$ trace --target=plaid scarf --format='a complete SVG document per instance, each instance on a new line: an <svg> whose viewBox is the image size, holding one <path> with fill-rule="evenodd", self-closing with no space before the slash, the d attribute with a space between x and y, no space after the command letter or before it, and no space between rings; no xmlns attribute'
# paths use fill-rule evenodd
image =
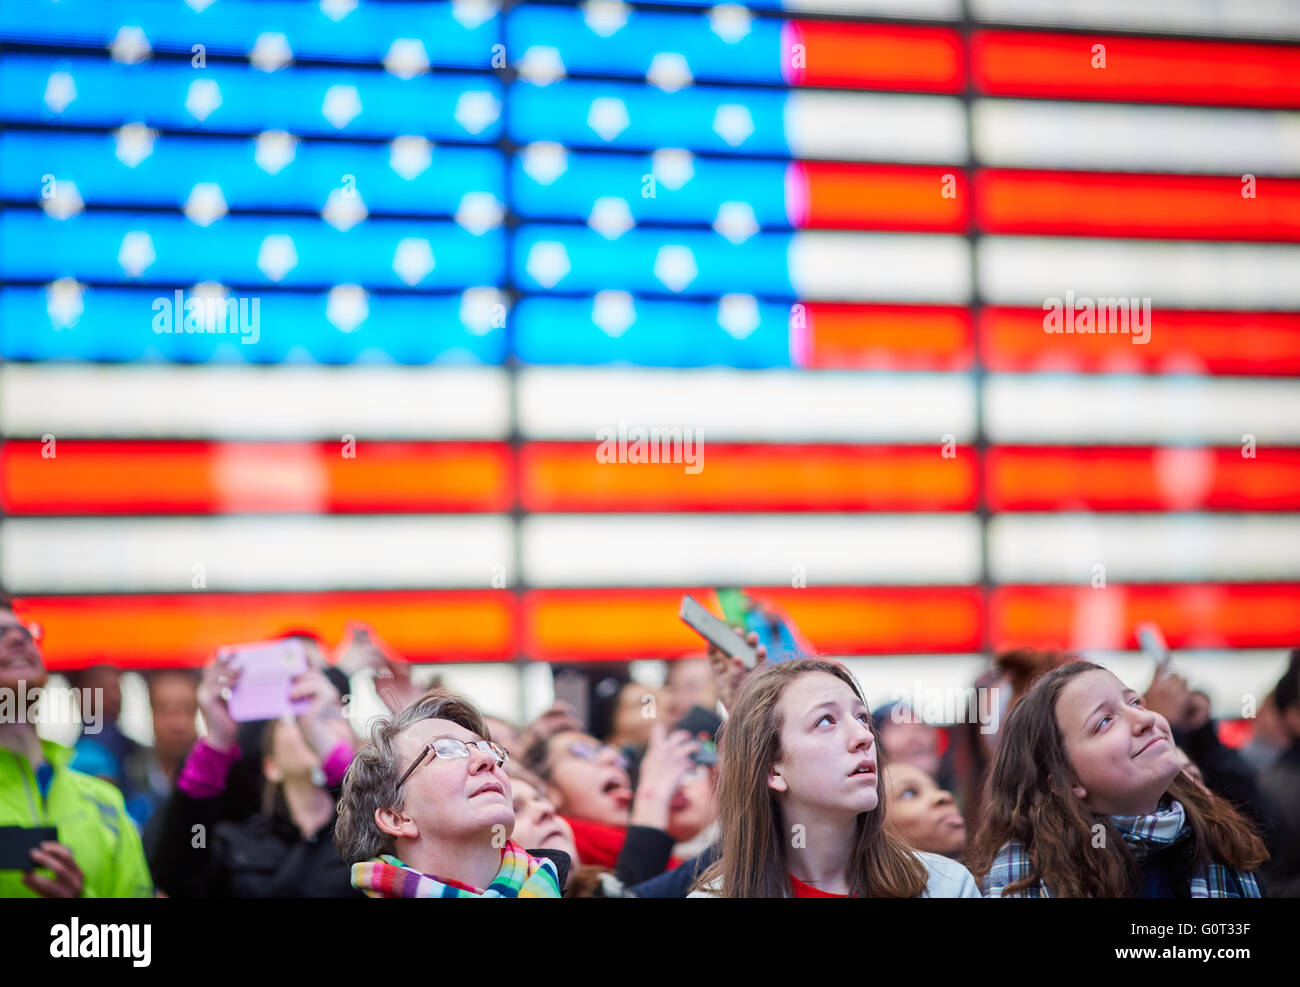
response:
<svg viewBox="0 0 1300 987"><path fill-rule="evenodd" d="M440 880L409 868L393 855L385 854L366 862L354 864L351 873L352 885L370 897L437 898L501 897L506 898L561 898L554 862L531 857L519 844L508 841L503 851L501 867L487 889L481 890L454 880Z"/></svg>
<svg viewBox="0 0 1300 987"><path fill-rule="evenodd" d="M1192 839L1193 834L1182 804L1166 797L1160 804L1154 814L1134 816L1110 816L1109 820L1120 833L1130 851L1140 863L1149 855ZM1197 867L1188 876L1188 887L1191 898L1258 898L1260 894L1254 875L1211 862L1208 866ZM983 884L986 897L1002 897L1005 886L1029 876L1034 867L1022 844L1012 841L1000 849ZM1040 880L1015 896L1039 898L1052 896Z"/></svg>

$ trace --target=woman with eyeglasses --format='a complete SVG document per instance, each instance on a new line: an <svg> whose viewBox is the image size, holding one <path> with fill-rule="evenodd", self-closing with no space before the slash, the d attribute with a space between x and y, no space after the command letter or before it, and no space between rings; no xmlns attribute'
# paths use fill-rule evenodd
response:
<svg viewBox="0 0 1300 987"><path fill-rule="evenodd" d="M340 785L356 742L345 716L340 693L320 668L301 675L294 683L294 698L308 701L306 711L296 718L270 721L261 739L262 809L247 818L233 819L231 801L242 802L231 783L240 752L237 725L226 706L230 688L241 675L227 655L219 655L205 670L197 694L207 730L188 755L164 814L151 863L159 888L171 897L357 897L347 866L334 847L335 805Z"/></svg>
<svg viewBox="0 0 1300 987"><path fill-rule="evenodd" d="M351 883L370 897L560 897L570 862L565 853L544 850L530 851L510 839L516 823L510 779L504 769L509 753L491 740L481 713L466 700L437 691L428 693L402 711L373 725L371 741L356 754L344 780L335 835L340 855L351 864Z"/></svg>
<svg viewBox="0 0 1300 987"><path fill-rule="evenodd" d="M648 880L681 863L672 854L681 834L674 836L674 806L679 806L682 787L696 766L692 758L701 743L683 730L669 734L656 722L638 771L638 785L633 792L628 757L620 750L577 730L563 730L533 744L524 756L524 765L543 778L558 809L570 826L582 864L613 869L621 882L630 886Z"/></svg>

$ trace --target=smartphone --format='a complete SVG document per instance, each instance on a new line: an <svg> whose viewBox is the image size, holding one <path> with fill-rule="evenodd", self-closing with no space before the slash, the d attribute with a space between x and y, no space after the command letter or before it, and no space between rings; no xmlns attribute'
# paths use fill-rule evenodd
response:
<svg viewBox="0 0 1300 987"><path fill-rule="evenodd" d="M576 669L568 668L561 668L554 671L554 687L555 699L568 705L573 709L576 717L585 730L590 728L590 684L586 675Z"/></svg>
<svg viewBox="0 0 1300 987"><path fill-rule="evenodd" d="M722 724L722 720L714 713L700 706L692 706L673 729L686 731L693 737L697 737L702 733L707 734L707 739L701 741L701 746L692 756L692 760L696 765L709 766L716 764L716 735Z"/></svg>
<svg viewBox="0 0 1300 987"><path fill-rule="evenodd" d="M682 600L678 617L704 638L728 656L741 659L747 668L753 669L757 660L757 653L747 642L730 627L707 610L687 594Z"/></svg>
<svg viewBox="0 0 1300 987"><path fill-rule="evenodd" d="M1166 674L1172 655L1162 633L1156 624L1149 622L1138 625L1137 632L1138 640L1143 651L1155 661L1157 669L1156 673L1157 677Z"/></svg>
<svg viewBox="0 0 1300 987"><path fill-rule="evenodd" d="M49 841L58 842L57 827L34 827L0 826L0 870L19 870L28 871L36 869L38 865L31 858L30 851L39 847L42 842Z"/></svg>
<svg viewBox="0 0 1300 987"><path fill-rule="evenodd" d="M308 671L310 666L304 642L294 639L236 645L223 648L222 652L232 656L231 664L242 671L232 689L227 704L232 720L239 722L279 719L284 716L301 716L311 704L307 698L291 702L292 679Z"/></svg>

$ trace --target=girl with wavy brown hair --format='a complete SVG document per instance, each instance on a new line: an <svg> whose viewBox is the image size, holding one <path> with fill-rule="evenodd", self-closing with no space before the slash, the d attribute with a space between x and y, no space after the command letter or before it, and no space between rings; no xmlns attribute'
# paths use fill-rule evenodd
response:
<svg viewBox="0 0 1300 987"><path fill-rule="evenodd" d="M719 739L720 776L718 794L722 830L720 859L701 875L692 897L980 897L972 877L960 864L936 855L916 852L885 829L885 791L879 780L882 764L876 731L856 680L841 663L818 659L797 659L768 666L750 676L741 689Z"/></svg>
<svg viewBox="0 0 1300 987"><path fill-rule="evenodd" d="M1008 714L984 795L984 818L966 859L989 897L1260 897L1253 873L1267 857L1262 842L1245 819L1226 801L1195 784L1182 772L1169 724L1111 672L1088 661L1074 660L1042 676Z"/></svg>

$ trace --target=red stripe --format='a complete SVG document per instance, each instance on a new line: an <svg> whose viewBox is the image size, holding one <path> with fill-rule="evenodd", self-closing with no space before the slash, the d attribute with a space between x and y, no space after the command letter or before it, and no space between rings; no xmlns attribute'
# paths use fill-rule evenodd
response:
<svg viewBox="0 0 1300 987"><path fill-rule="evenodd" d="M701 471L689 474L681 463L609 463L596 461L594 443L531 443L523 448L521 459L522 504L528 511L721 511L963 511L975 508L977 475L974 451L968 447L954 447L946 458L940 446L895 446L708 444Z"/></svg>
<svg viewBox="0 0 1300 987"><path fill-rule="evenodd" d="M978 225L988 233L1129 237L1293 241L1300 240L1300 179L1257 178L1253 197L1242 196L1247 187L1238 176L1220 177L983 169L976 173L974 193Z"/></svg>
<svg viewBox="0 0 1300 987"><path fill-rule="evenodd" d="M1300 46L1210 41L1160 40L1098 35L979 30L971 38L972 74L976 88L985 93L1001 96L1277 107L1300 107Z"/></svg>
<svg viewBox="0 0 1300 987"><path fill-rule="evenodd" d="M787 170L786 191L790 222L798 228L932 232L964 232L969 224L970 200L966 176L961 170L949 167L846 164L807 161L791 163Z"/></svg>
<svg viewBox="0 0 1300 987"><path fill-rule="evenodd" d="M52 449L40 441L10 441L0 446L0 502L6 512L17 514L91 514L301 512L323 513L500 511L509 509L512 499L509 445L502 443L360 442L350 449L340 443L155 442L58 440Z"/></svg>
<svg viewBox="0 0 1300 987"><path fill-rule="evenodd" d="M903 371L970 371L974 362L974 332L971 311L965 307L950 306L870 305L810 302L792 306L790 323L798 362L807 369Z"/></svg>
<svg viewBox="0 0 1300 987"><path fill-rule="evenodd" d="M892 26L834 21L787 20L782 28L782 70L789 85L857 89L899 90L920 92L959 93L965 86L964 55L961 34L953 28Z"/></svg>
<svg viewBox="0 0 1300 987"><path fill-rule="evenodd" d="M1078 448L1001 446L988 449L986 456L987 504L992 511L1100 510L1104 511L1235 510L1300 511L1300 449L1255 448L1253 458L1243 458L1242 448Z"/></svg>
<svg viewBox="0 0 1300 987"><path fill-rule="evenodd" d="M803 635L824 654L965 653L980 650L982 629L981 589L973 587L914 588L913 587L790 588L754 589L751 593L787 613ZM676 657L704 653L705 643L677 617L683 592L705 601L712 599L710 588L679 589L535 590L524 599L525 646L531 658L549 661L599 661L646 657Z"/></svg>
<svg viewBox="0 0 1300 987"><path fill-rule="evenodd" d="M512 659L516 649L512 624L515 604L513 593L490 591L370 591L270 594L216 594L38 597L21 597L16 606L21 615L43 625L42 652L50 669L74 669L106 661L128 668L205 665L219 645L266 639L291 628L315 631L331 649L341 643L348 620L368 622L398 655L412 662L499 661Z"/></svg>
<svg viewBox="0 0 1300 987"><path fill-rule="evenodd" d="M1151 335L1146 345L1115 345L1115 336L1096 334L1048 334L1043 330L1044 309L988 306L980 311L978 333L982 362L993 371L1141 372L1292 375L1300 374L1300 313L1151 311Z"/></svg>
<svg viewBox="0 0 1300 987"><path fill-rule="evenodd" d="M1300 584L1212 584L1109 586L1104 588L1048 586L1001 586L992 591L989 612L991 635L996 649L1024 646L1067 649L1136 649L1135 627L1147 620L1160 626L1171 648L1256 648L1293 647L1300 639Z"/></svg>

